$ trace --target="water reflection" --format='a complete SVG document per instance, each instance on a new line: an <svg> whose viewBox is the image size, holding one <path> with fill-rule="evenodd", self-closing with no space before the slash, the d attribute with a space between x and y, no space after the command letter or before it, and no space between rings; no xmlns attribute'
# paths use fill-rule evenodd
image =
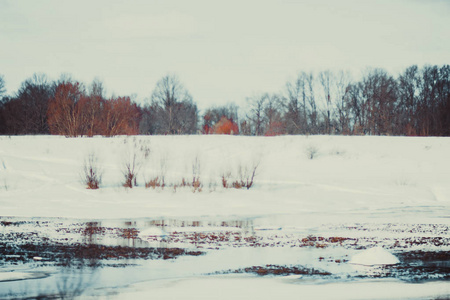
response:
<svg viewBox="0 0 450 300"><path fill-rule="evenodd" d="M66 267L61 269L59 275L59 279L56 281L57 295L61 299L73 299L83 294L87 288L91 287L95 283L96 277L95 268L91 264L88 269L82 267L77 269Z"/></svg>
<svg viewBox="0 0 450 300"><path fill-rule="evenodd" d="M162 219L160 220L150 220L145 222L141 228L139 237L151 244L158 243L162 247L183 247L212 248L220 246L229 245L234 242L242 241L246 238L255 236L254 221L249 219L239 220L220 221L208 220L190 220L168 219Z"/></svg>
<svg viewBox="0 0 450 300"><path fill-rule="evenodd" d="M181 219L162 218L156 219L100 220L85 221L61 219L16 221L12 218L0 223L0 251L6 251L0 259L0 266L12 270L27 270L50 273L51 277L17 282L0 282L0 299L39 297L43 299L71 299L97 291L146 280L155 280L163 278L182 278L211 272L267 265L276 263L283 270L292 263L322 267L331 273L341 275L343 279L360 278L395 277L403 280L414 277L429 279L430 274L439 279L450 279L449 253L409 253L401 265L373 273L363 272L356 274L345 261L343 253L358 247L356 239L346 236L327 236L317 228L311 236L309 228L288 227L276 221L256 219L232 219L226 220L201 218L195 219ZM34 255L43 257L43 261L33 261ZM356 232L356 227L349 227L345 232ZM396 252L408 252L402 248ZM173 260L181 256L187 256L182 259ZM220 249L225 251L209 250Z"/></svg>
<svg viewBox="0 0 450 300"><path fill-rule="evenodd" d="M111 245L136 248L149 247L165 248L172 247L190 247L188 245L201 246L208 240L215 240L225 242L236 241L255 236L254 221L249 219L223 221L201 220L159 219L151 219L153 220L131 221L104 221L86 222L82 231L83 243L89 244L106 245Z"/></svg>

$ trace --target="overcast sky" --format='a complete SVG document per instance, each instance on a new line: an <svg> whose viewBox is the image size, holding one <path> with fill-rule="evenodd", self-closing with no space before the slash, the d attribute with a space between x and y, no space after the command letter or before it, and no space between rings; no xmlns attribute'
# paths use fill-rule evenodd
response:
<svg viewBox="0 0 450 300"><path fill-rule="evenodd" d="M96 77L103 81L109 94L124 95L137 94L139 102L149 97L157 80L168 73L176 73L201 108L233 102L243 106L246 97L261 92L277 92L300 71L312 71L346 69L354 73L367 67L381 67L396 75L411 64L450 64L450 1L369 1L357 0L303 1L287 0L271 1L257 0L253 1L237 0L218 1L182 0L129 0L125 1L105 0L98 1L88 0L67 1L59 0L0 0L0 74L4 75L8 93L14 93L22 81L36 73L45 73L52 79L57 79L61 73L70 73L76 79L88 84Z"/></svg>

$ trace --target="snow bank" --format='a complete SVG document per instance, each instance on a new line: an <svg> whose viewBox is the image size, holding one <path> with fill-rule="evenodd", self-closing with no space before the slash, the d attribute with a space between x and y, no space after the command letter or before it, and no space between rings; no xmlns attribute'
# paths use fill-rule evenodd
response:
<svg viewBox="0 0 450 300"><path fill-rule="evenodd" d="M386 250L381 247L375 247L370 249L365 250L353 256L349 263L354 264L369 266L380 265L389 265L398 264L399 262L398 258Z"/></svg>

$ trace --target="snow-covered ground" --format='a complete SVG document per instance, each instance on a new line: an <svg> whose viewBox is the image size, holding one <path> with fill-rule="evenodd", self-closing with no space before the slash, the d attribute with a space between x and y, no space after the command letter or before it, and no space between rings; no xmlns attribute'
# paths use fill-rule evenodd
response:
<svg viewBox="0 0 450 300"><path fill-rule="evenodd" d="M151 136L100 138L68 138L53 136L4 137L0 138L0 216L5 222L21 220L53 220L62 224L95 220L107 227L122 220L137 230L139 237L144 243L189 248L199 247L199 243L190 243L192 235L202 233L212 250L200 258L187 257L171 262L150 262L146 272L156 264L168 276L148 275L130 282L115 295L108 294L109 298L145 298L150 294L158 298L218 298L222 299L259 297L264 299L297 294L310 298L323 299L434 298L450 295L450 282L412 284L397 280L330 282L303 280L297 276L263 278L245 275L220 274L221 271L266 264L299 265L323 269L334 274L347 274L366 271L354 270L351 263L334 263L355 258L365 262L377 259L375 264L392 263L396 259L383 251L369 251L369 258L364 252L376 245L395 254L403 250L449 251L450 201L450 138L306 136L254 137L224 136ZM58 240L65 238L77 242L81 237L50 229L53 225L35 227L34 221L17 226L3 226L0 233L7 234L34 231ZM88 190L82 180L83 165L91 152L98 157L98 164L103 172L103 181L99 190ZM223 175L230 181L239 178L239 173L250 174L257 165L255 182L251 189L226 189L221 186ZM137 188L123 188L125 164L134 158L138 169ZM163 175L167 186L163 189L145 188L145 182ZM194 175L199 177L202 184L201 192L190 187L172 187L184 181L191 182ZM221 243L211 242L211 234L225 236ZM105 234L99 242L114 245ZM252 236L251 243L241 238ZM241 292L244 287L255 292ZM264 247L254 249L255 242ZM331 256L333 263L324 263ZM346 237L341 242L334 237ZM101 294L90 293L95 298Z"/></svg>
<svg viewBox="0 0 450 300"><path fill-rule="evenodd" d="M98 218L163 217L196 216L249 216L285 214L328 214L332 218L347 219L349 215L357 219L385 217L397 220L418 222L418 218L449 216L450 198L450 138L442 138L297 136L267 137L211 136L171 136L92 138L69 138L50 136L4 137L0 138L0 194L1 216ZM196 158L200 166L199 176L204 190L195 194L188 188L157 190L144 188L145 181L165 173L166 183L179 183L184 177L190 182ZM234 178L240 167L250 169L259 162L254 186L249 190L222 189L221 176L230 173ZM103 184L99 190L87 190L81 180L84 162L90 153L95 153L103 170ZM122 188L124 165L135 152L139 163L138 187L131 189ZM314 216L304 220L307 224L324 221Z"/></svg>

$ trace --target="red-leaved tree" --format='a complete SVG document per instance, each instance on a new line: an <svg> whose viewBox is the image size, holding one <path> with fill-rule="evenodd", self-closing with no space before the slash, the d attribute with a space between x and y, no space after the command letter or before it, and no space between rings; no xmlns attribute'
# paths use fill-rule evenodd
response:
<svg viewBox="0 0 450 300"><path fill-rule="evenodd" d="M140 112L136 104L131 102L130 97L120 97L116 98L113 98L105 102L103 114L103 135L109 136L120 135L134 135L139 133L139 126Z"/></svg>
<svg viewBox="0 0 450 300"><path fill-rule="evenodd" d="M213 129L213 133L216 134L222 134L237 135L239 134L239 130L238 126L233 120L229 119L224 116L214 125Z"/></svg>
<svg viewBox="0 0 450 300"><path fill-rule="evenodd" d="M80 117L77 104L83 94L82 90L78 82L66 82L66 81L59 84L56 88L54 96L49 100L48 109L48 120L49 130L51 134L64 135L74 137L80 134L79 129L80 123Z"/></svg>
<svg viewBox="0 0 450 300"><path fill-rule="evenodd" d="M91 136L98 135L102 134L103 128L104 126L102 120L103 113L105 102L101 97L93 96L82 96L77 104L78 118L80 122L79 129L79 134L82 135Z"/></svg>
<svg viewBox="0 0 450 300"><path fill-rule="evenodd" d="M286 133L285 129L285 125L281 122L273 122L267 126L269 127L265 133L265 136L273 136L282 135Z"/></svg>

